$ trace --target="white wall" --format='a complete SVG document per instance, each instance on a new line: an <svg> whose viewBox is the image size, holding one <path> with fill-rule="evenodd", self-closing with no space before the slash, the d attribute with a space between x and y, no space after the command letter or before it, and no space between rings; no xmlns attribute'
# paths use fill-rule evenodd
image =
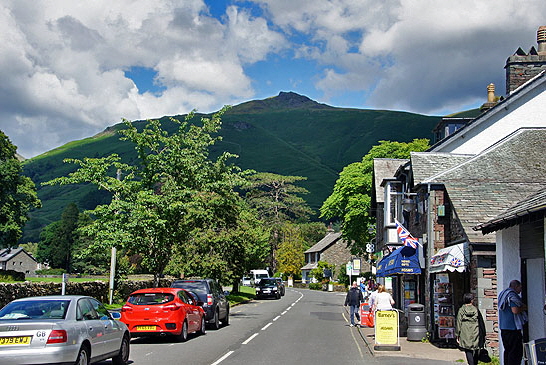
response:
<svg viewBox="0 0 546 365"><path fill-rule="evenodd" d="M510 281L514 279L521 280L520 271L519 237L519 226L518 225L502 230L496 232L496 251L497 273L497 289L498 293L509 286ZM501 365L503 365L503 355L504 349L500 335L500 329L499 331L499 348Z"/></svg>
<svg viewBox="0 0 546 365"><path fill-rule="evenodd" d="M508 99L499 107L494 108L490 112L443 143L432 149L435 152L448 152L464 154L477 154L493 144L509 135L518 129L524 127L546 127L546 118L543 117L546 113L546 77L542 77L543 80L533 89L523 95L519 95L513 99Z"/></svg>

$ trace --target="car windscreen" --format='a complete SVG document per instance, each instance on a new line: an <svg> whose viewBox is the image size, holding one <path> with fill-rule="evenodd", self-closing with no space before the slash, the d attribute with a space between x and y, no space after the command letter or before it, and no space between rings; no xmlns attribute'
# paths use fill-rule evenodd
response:
<svg viewBox="0 0 546 365"><path fill-rule="evenodd" d="M174 295L171 293L166 293L158 292L156 293L139 293L133 294L128 298L128 303L135 305L151 305L162 304L170 302L174 300Z"/></svg>
<svg viewBox="0 0 546 365"><path fill-rule="evenodd" d="M254 275L259 279L268 277L268 274L258 274Z"/></svg>
<svg viewBox="0 0 546 365"><path fill-rule="evenodd" d="M273 279L262 279L259 284L261 286L274 286L276 285L276 281Z"/></svg>
<svg viewBox="0 0 546 365"><path fill-rule="evenodd" d="M38 299L36 300L15 301L10 303L0 310L0 320L27 319L65 319L66 313L71 300Z"/></svg>
<svg viewBox="0 0 546 365"><path fill-rule="evenodd" d="M206 283L203 281L179 281L173 283L172 287L181 288L191 291L195 293L200 296L204 294L207 294L207 290Z"/></svg>

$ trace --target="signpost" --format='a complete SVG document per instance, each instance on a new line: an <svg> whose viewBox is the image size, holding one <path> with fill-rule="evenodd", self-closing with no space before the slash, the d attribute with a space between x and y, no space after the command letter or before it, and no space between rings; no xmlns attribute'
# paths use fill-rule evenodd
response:
<svg viewBox="0 0 546 365"><path fill-rule="evenodd" d="M65 295L66 291L66 284L68 283L69 279L69 275L65 273L63 273L62 276L62 282L61 295Z"/></svg>

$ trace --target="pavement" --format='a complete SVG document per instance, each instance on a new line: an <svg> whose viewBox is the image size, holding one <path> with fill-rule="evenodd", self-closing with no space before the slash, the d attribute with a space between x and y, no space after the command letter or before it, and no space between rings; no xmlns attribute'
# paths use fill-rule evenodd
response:
<svg viewBox="0 0 546 365"><path fill-rule="evenodd" d="M443 364L457 364L466 363L465 353L457 348L453 348L446 343L441 342L437 343L433 343L426 341L408 341L406 337L399 337L400 350L379 350L375 349L375 330L373 327L361 326L350 328L359 332L361 338L365 343L371 354L375 357L400 357L418 359L424 359L436 361Z"/></svg>

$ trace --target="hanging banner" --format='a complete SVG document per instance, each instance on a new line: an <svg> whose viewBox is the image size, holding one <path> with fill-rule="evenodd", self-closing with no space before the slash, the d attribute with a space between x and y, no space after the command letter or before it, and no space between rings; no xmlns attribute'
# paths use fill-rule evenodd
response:
<svg viewBox="0 0 546 365"><path fill-rule="evenodd" d="M400 349L399 339L398 312L395 310L388 310L384 311L375 311L375 341L374 350L384 350L399 351Z"/></svg>

